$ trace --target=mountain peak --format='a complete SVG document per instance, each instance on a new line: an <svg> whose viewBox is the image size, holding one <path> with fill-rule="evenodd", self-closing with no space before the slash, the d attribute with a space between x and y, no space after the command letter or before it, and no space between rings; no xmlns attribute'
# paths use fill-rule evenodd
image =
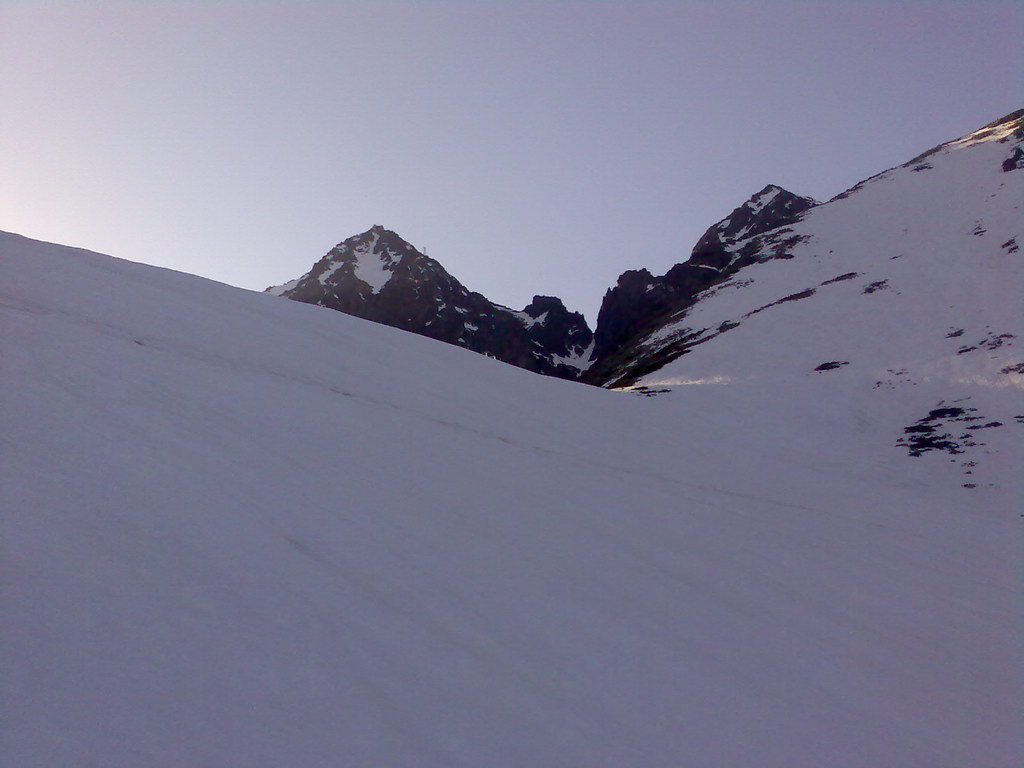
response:
<svg viewBox="0 0 1024 768"><path fill-rule="evenodd" d="M270 293L306 303L314 304L470 349L535 372L575 379L586 362L592 335L582 314L569 312L559 298L537 295L522 313L512 310L467 289L437 262L423 254L396 233L378 224L341 242L319 260L307 274L288 283L268 289Z"/></svg>
<svg viewBox="0 0 1024 768"><path fill-rule="evenodd" d="M803 212L819 204L814 198L799 196L775 184L768 184L735 209L725 218L710 227L699 240L693 251L694 255L712 250L727 249L739 241L795 221Z"/></svg>
<svg viewBox="0 0 1024 768"><path fill-rule="evenodd" d="M543 313L552 311L559 312L568 312L561 299L549 296L535 295L530 303L522 310L531 317L536 318Z"/></svg>
<svg viewBox="0 0 1024 768"><path fill-rule="evenodd" d="M386 229L383 225L376 224L365 231L347 238L337 245L333 251L338 251L348 246L371 241L377 241L382 239L395 240L404 245L408 245L408 243L393 231Z"/></svg>
<svg viewBox="0 0 1024 768"><path fill-rule="evenodd" d="M758 211L771 204L786 203L809 203L808 207L819 203L812 198L799 196L775 184L768 184L762 189L753 195L740 208L746 207Z"/></svg>
<svg viewBox="0 0 1024 768"><path fill-rule="evenodd" d="M768 184L724 218L710 227L699 240L687 261L675 265L662 277L654 277L647 269L629 270L620 275L615 286L606 292L599 314L595 338L595 362L588 374L592 382L599 381L609 367L615 365L618 352L627 347L630 339L649 328L667 313L685 308L702 291L738 270L745 263L736 255L741 241L795 221L806 211L819 203L811 198L798 196L775 184Z"/></svg>
<svg viewBox="0 0 1024 768"><path fill-rule="evenodd" d="M791 194L789 191L775 184L766 184L762 189L750 198L748 202L752 202L757 199L770 195L774 196L780 193Z"/></svg>

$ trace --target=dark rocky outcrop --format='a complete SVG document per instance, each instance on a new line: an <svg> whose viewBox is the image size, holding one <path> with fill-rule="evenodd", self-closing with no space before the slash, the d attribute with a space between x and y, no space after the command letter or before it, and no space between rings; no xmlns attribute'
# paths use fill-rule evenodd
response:
<svg viewBox="0 0 1024 768"><path fill-rule="evenodd" d="M558 375L567 378L577 378L581 368L586 366L589 362L593 347L593 335L582 314L568 311L559 298L537 295L523 311L530 319L527 323L527 334L535 348L544 351L545 359L555 362ZM572 360L572 365L557 362Z"/></svg>
<svg viewBox="0 0 1024 768"><path fill-rule="evenodd" d="M727 264L722 260L731 252L738 241L796 221L801 214L818 203L812 198L797 196L775 185L768 185L737 208L726 218L711 226L694 247L691 258L688 263L722 268Z"/></svg>
<svg viewBox="0 0 1024 768"><path fill-rule="evenodd" d="M351 237L333 248L299 279L266 290L290 299L315 304L470 349L531 371L574 380L590 354L593 335L581 314L569 312L558 298L538 296L521 312L499 305L467 289L437 262L423 254L391 230L376 225L365 233Z"/></svg>
<svg viewBox="0 0 1024 768"><path fill-rule="evenodd" d="M616 285L606 292L598 317L593 365L583 374L583 380L595 384L607 384L629 359L634 347L632 342L657 328L669 317L688 308L700 292L723 281L751 262L762 247L745 247L748 239L795 222L806 211L818 203L812 199L795 195L775 185L768 185L703 234L686 262L675 265L664 276L655 277L645 269L627 271L620 276Z"/></svg>
<svg viewBox="0 0 1024 768"><path fill-rule="evenodd" d="M1002 171L1007 172L1024 168L1024 149L1017 145L1011 152L1011 155L1002 163Z"/></svg>

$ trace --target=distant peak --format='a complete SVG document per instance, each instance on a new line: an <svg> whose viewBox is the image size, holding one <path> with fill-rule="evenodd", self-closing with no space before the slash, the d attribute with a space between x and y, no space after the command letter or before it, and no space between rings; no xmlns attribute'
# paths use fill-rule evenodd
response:
<svg viewBox="0 0 1024 768"><path fill-rule="evenodd" d="M526 306L524 312L530 316L535 318L542 314L553 310L557 312L565 312L567 311L561 299L549 296L535 295L531 303Z"/></svg>
<svg viewBox="0 0 1024 768"><path fill-rule="evenodd" d="M800 201L812 204L819 204L814 198L800 196L774 184L768 184L748 199L744 206L748 207L752 207L758 210L767 204L781 198L782 201Z"/></svg>
<svg viewBox="0 0 1024 768"><path fill-rule="evenodd" d="M804 211L819 204L814 198L799 196L775 184L768 184L724 218L710 227L699 240L692 252L694 256L723 248L729 248L739 241L793 221Z"/></svg>
<svg viewBox="0 0 1024 768"><path fill-rule="evenodd" d="M369 239L375 236L378 238L390 232L383 226L375 223L371 228L360 234L355 236L356 239Z"/></svg>
<svg viewBox="0 0 1024 768"><path fill-rule="evenodd" d="M635 270L627 270L620 274L617 280L616 287L627 288L634 286L641 285L645 287L651 283L654 279L653 274L646 268L643 267Z"/></svg>
<svg viewBox="0 0 1024 768"><path fill-rule="evenodd" d="M406 241L394 232L378 224L374 224L371 228L361 233L351 236L340 243L335 247L334 251L338 251L366 243L375 239L379 241L384 240L389 241L391 244L408 245Z"/></svg>

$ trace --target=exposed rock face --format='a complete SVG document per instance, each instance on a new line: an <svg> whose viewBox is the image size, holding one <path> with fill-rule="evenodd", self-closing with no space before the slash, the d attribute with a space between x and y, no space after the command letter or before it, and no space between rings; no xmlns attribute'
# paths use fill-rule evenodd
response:
<svg viewBox="0 0 1024 768"><path fill-rule="evenodd" d="M1024 150L1020 146L1016 146L1009 157L1002 163L1002 171L1007 172L1024 168Z"/></svg>
<svg viewBox="0 0 1024 768"><path fill-rule="evenodd" d="M593 335L581 313L570 313L559 298L535 295L532 301L522 312L530 319L525 321L527 333L535 350L543 350L544 360L554 366L555 374L565 378L576 378L589 364L593 350Z"/></svg>
<svg viewBox="0 0 1024 768"><path fill-rule="evenodd" d="M700 239L686 262L673 266L663 277L654 277L646 269L627 271L620 276L616 285L606 292L599 315L595 335L595 361L582 378L591 383L604 383L610 371L618 368L630 353L630 341L651 331L663 321L667 314L684 310L701 291L724 280L750 262L749 255L742 247L746 239L794 222L806 211L818 203L812 199L795 195L775 185L768 185L726 217L709 228Z"/></svg>
<svg viewBox="0 0 1024 768"><path fill-rule="evenodd" d="M582 315L569 312L558 298L537 296L521 313L497 304L476 293L468 290L436 261L424 255L392 231L376 225L368 231L345 240L320 259L307 274L284 285L266 289L270 292L305 303L315 304L454 344L539 373L570 379L576 379L591 354L593 336Z"/></svg>
<svg viewBox="0 0 1024 768"><path fill-rule="evenodd" d="M733 274L746 263L742 240L791 222L816 203L770 184L705 232L686 263L678 264L658 278L645 269L626 271L604 297L596 333L592 333L581 314L569 312L558 298L538 296L522 311L514 311L467 289L436 261L424 255L392 231L376 226L337 245L299 279L266 290L284 297L329 308L464 347L538 373L599 384L630 355L630 341L651 331L665 316L685 308L699 292Z"/></svg>

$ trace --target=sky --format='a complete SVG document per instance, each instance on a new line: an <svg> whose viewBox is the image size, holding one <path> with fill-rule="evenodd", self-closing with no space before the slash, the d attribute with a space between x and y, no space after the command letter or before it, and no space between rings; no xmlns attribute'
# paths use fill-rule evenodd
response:
<svg viewBox="0 0 1024 768"><path fill-rule="evenodd" d="M556 295L594 324L603 294L623 270L645 267L658 275L685 258L703 231L769 182L822 201L887 168L1023 106L1024 9L1011 2L273 2L59 2L0 0L0 229L180 270L256 290L300 276L337 242L381 223L441 263L468 288L519 309L535 294Z"/></svg>

